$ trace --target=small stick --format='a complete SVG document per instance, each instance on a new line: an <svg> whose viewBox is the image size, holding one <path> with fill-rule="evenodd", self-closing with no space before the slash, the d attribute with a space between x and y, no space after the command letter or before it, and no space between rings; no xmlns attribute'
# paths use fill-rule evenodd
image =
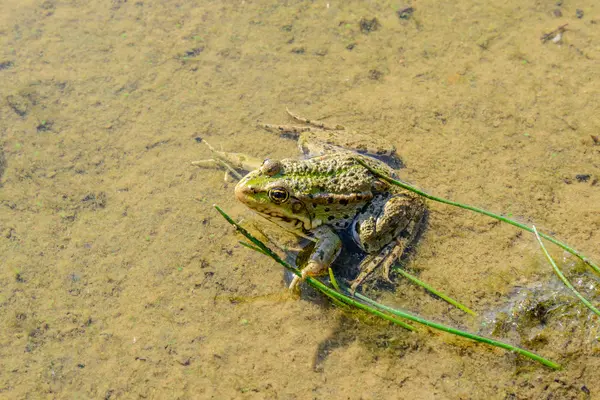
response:
<svg viewBox="0 0 600 400"><path fill-rule="evenodd" d="M569 24L565 24L560 26L554 30L541 36L540 40L544 43L550 40L552 40L558 35L562 35L562 33L564 33L566 29L564 28Z"/></svg>

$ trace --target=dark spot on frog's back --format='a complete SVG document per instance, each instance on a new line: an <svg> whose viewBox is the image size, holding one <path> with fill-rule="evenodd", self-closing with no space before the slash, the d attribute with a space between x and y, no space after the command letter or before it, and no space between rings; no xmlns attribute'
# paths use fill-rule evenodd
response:
<svg viewBox="0 0 600 400"><path fill-rule="evenodd" d="M344 198L342 199L340 199L339 203L344 206L348 205L348 199ZM360 195L356 195L356 198L359 199L360 197Z"/></svg>

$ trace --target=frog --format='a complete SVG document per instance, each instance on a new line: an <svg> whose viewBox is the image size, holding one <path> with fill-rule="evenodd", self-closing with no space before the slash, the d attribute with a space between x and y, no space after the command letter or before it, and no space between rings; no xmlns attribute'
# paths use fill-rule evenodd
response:
<svg viewBox="0 0 600 400"><path fill-rule="evenodd" d="M297 141L301 158L261 159L239 153L218 152L206 142L218 159L209 160L227 169L227 174L233 174L239 179L234 189L235 198L253 211L290 232L309 239L311 247L305 263L300 266L300 275L294 277L289 286L289 290L296 291L307 278L326 275L343 248L342 233L350 237L365 255L360 263L358 276L349 283L352 294L367 280L377 276L391 282L390 269L417 237L426 215L427 208L423 198L415 193L391 184L372 173L360 161L379 173L394 179L399 179L393 166L402 165L394 147L362 134L348 131L343 127L301 117L286 109L289 115L303 125L285 125L259 124L261 128L285 138ZM235 173L239 170L249 171L245 176Z"/></svg>

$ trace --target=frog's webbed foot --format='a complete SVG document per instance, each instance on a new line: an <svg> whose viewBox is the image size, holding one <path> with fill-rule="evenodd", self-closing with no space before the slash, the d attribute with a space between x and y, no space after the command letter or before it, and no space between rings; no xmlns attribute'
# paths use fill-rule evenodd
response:
<svg viewBox="0 0 600 400"><path fill-rule="evenodd" d="M287 113L294 119L307 125L287 125L259 124L260 127L270 132L278 135L282 137L296 140L300 137L302 133L309 132L313 132L313 133L325 131L341 131L345 130L345 127L338 125L331 125L324 122L305 118L293 113L286 107Z"/></svg>
<svg viewBox="0 0 600 400"><path fill-rule="evenodd" d="M302 133L311 131L315 128L308 126L283 125L265 124L259 123L258 126L270 132L278 135L283 138L286 138L296 140L299 138Z"/></svg>
<svg viewBox="0 0 600 400"><path fill-rule="evenodd" d="M391 282L389 275L391 266L402 256L408 242L405 238L401 238L387 245L377 254L368 255L361 263L359 268L361 273L351 282L351 293L354 293L359 286L365 282L375 271L380 270L381 272L381 277L389 282Z"/></svg>
<svg viewBox="0 0 600 400"><path fill-rule="evenodd" d="M323 275L328 270L328 266L320 263L314 262L311 260L301 271L301 276L295 275L292 281L289 286L289 290L294 292L299 290L300 285L305 281L308 276L313 277Z"/></svg>
<svg viewBox="0 0 600 400"><path fill-rule="evenodd" d="M307 118L305 118L293 113L286 107L286 111L290 116L296 120L307 124L313 127L318 128L324 130L345 130L345 127L341 125L330 125L324 122L315 120L311 120Z"/></svg>
<svg viewBox="0 0 600 400"><path fill-rule="evenodd" d="M259 168L263 161L257 158L240 153L218 151L205 140L198 137L195 141L205 144L213 154L214 158L196 161L190 163L195 166L206 168L214 168L225 169L225 180L228 181L229 177L232 176L239 181L242 177L241 171L250 171Z"/></svg>

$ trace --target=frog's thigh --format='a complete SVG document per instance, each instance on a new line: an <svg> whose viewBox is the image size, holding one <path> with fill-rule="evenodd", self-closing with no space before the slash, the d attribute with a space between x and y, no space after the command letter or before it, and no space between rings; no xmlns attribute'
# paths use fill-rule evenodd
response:
<svg viewBox="0 0 600 400"><path fill-rule="evenodd" d="M354 292L358 286L360 286L372 273L378 269L382 269L380 275L387 280L390 281L389 276L390 267L402 254L406 246L409 241L404 238L399 238L386 246L377 253L369 254L361 263L359 267L360 273L351 283L351 291Z"/></svg>
<svg viewBox="0 0 600 400"><path fill-rule="evenodd" d="M411 232L406 231L416 225L413 220L419 220L423 213L424 207L422 199L409 193L401 193L394 195L390 198L372 202L366 210L358 216L354 231L354 237L358 244L368 253L375 253L380 251L384 247L395 240L399 235L406 236L411 236Z"/></svg>
<svg viewBox="0 0 600 400"><path fill-rule="evenodd" d="M341 238L328 226L321 226L313 232L318 241L312 251L306 264L301 271L301 277L296 276L290 285L290 289L295 289L307 276L316 276L325 274L330 266L340 253L342 246Z"/></svg>
<svg viewBox="0 0 600 400"><path fill-rule="evenodd" d="M373 204L374 209L378 207L381 212L377 213L376 209L367 210L365 214L360 215L355 228L359 245L370 254L361 262L359 275L352 283L351 288L353 292L370 275L377 269L381 269L381 275L388 280L390 268L403 253L405 249L414 239L424 214L424 201L419 197L408 193L396 195L386 201Z"/></svg>

